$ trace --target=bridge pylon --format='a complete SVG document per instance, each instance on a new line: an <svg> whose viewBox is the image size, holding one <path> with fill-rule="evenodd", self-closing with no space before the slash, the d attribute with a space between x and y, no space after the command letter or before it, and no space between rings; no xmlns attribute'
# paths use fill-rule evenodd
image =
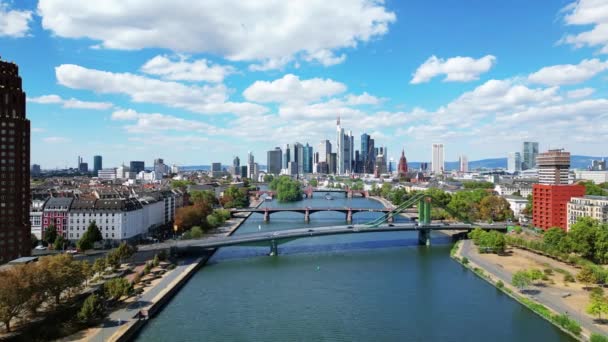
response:
<svg viewBox="0 0 608 342"><path fill-rule="evenodd" d="M348 224L352 223L353 219L353 213L351 208L349 208L347 212L346 221Z"/></svg>
<svg viewBox="0 0 608 342"><path fill-rule="evenodd" d="M419 244L423 245L430 246L431 242L431 233L430 229L426 229L422 227L431 223L431 207L432 197L426 196L419 200L418 204L418 208L419 218L418 220L420 228L419 229L418 236Z"/></svg>
<svg viewBox="0 0 608 342"><path fill-rule="evenodd" d="M310 212L308 208L306 208L305 213L304 219L305 223L309 223L310 221Z"/></svg>
<svg viewBox="0 0 608 342"><path fill-rule="evenodd" d="M266 223L268 223L270 219L270 214L268 210L268 208L265 208L263 220Z"/></svg>
<svg viewBox="0 0 608 342"><path fill-rule="evenodd" d="M279 255L278 248L278 244L275 239L271 240L270 241L270 251L269 256L277 256Z"/></svg>

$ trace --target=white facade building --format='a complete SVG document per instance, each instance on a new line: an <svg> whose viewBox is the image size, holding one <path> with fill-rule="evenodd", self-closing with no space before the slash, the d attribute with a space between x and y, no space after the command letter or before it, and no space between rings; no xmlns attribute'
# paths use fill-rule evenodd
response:
<svg viewBox="0 0 608 342"><path fill-rule="evenodd" d="M340 124L340 117L338 117L337 121L337 125L336 154L336 172L339 176L345 173L344 165L345 167L345 154L344 156L345 148L344 130Z"/></svg>
<svg viewBox="0 0 608 342"><path fill-rule="evenodd" d="M98 171L98 178L104 180L115 180L117 177L117 169L115 168L106 168Z"/></svg>
<svg viewBox="0 0 608 342"><path fill-rule="evenodd" d="M445 164L444 163L445 159L444 150L444 145L441 143L436 143L432 144L432 162L431 169L432 173L439 174L443 173L445 168Z"/></svg>
<svg viewBox="0 0 608 342"><path fill-rule="evenodd" d="M508 154L507 167L507 171L510 173L520 172L522 170L521 168L522 164L521 155L519 152L511 152Z"/></svg>
<svg viewBox="0 0 608 342"><path fill-rule="evenodd" d="M608 197L604 196L586 196L582 197L572 197L567 206L567 210L568 224L567 229L569 230L572 224L576 223L579 217L590 217L596 220L600 223L604 223L608 222Z"/></svg>
<svg viewBox="0 0 608 342"><path fill-rule="evenodd" d="M504 196L514 214L514 217L519 219L519 218L523 216L522 212L525 208L528 202L527 198L525 198L517 196Z"/></svg>
<svg viewBox="0 0 608 342"><path fill-rule="evenodd" d="M459 170L461 173L465 173L469 172L469 166L468 157L464 155L460 155L462 156L459 156Z"/></svg>
<svg viewBox="0 0 608 342"><path fill-rule="evenodd" d="M30 216L31 230L31 234L34 234L40 241L42 238L42 220L43 212L45 201L43 200L33 200L30 207Z"/></svg>
<svg viewBox="0 0 608 342"><path fill-rule="evenodd" d="M588 180L592 181L596 184L599 184L603 183L608 182L608 171L596 171L576 170L575 173L575 179L578 180Z"/></svg>

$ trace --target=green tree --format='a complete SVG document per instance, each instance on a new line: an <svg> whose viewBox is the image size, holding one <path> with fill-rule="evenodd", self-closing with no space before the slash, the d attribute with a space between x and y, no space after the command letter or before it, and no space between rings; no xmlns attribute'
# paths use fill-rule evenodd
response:
<svg viewBox="0 0 608 342"><path fill-rule="evenodd" d="M603 187L596 185L594 182L590 181L580 181L582 182L578 182L578 184L585 186L586 191L586 195L607 196L608 192L605 191Z"/></svg>
<svg viewBox="0 0 608 342"><path fill-rule="evenodd" d="M543 234L543 242L548 246L555 249L559 249L559 247L562 243L562 242L566 237L566 232L562 229L558 227L554 227L549 229Z"/></svg>
<svg viewBox="0 0 608 342"><path fill-rule="evenodd" d="M598 273L595 271L593 267L589 265L585 265L579 272L576 276L576 279L580 282L587 285L593 284L597 283L598 279L597 278Z"/></svg>
<svg viewBox="0 0 608 342"><path fill-rule="evenodd" d="M594 243L594 254L593 259L600 264L604 264L608 263L608 224L603 224L599 225L596 231Z"/></svg>
<svg viewBox="0 0 608 342"><path fill-rule="evenodd" d="M313 180L312 178L309 182L309 185L313 187L317 187L318 185L318 180L313 178Z"/></svg>
<svg viewBox="0 0 608 342"><path fill-rule="evenodd" d="M270 183L274 178L275 177L271 174L266 174L263 179L264 181L264 183Z"/></svg>
<svg viewBox="0 0 608 342"><path fill-rule="evenodd" d="M490 182L482 181L484 182L472 181L464 181L462 184L465 190L466 189L492 189L494 188L494 184Z"/></svg>
<svg viewBox="0 0 608 342"><path fill-rule="evenodd" d="M542 279L543 277L543 272L540 270L536 269L532 269L528 271L529 278L532 283L536 282Z"/></svg>
<svg viewBox="0 0 608 342"><path fill-rule="evenodd" d="M129 244L125 242L122 242L118 247L116 250L112 251L112 252L117 254L118 259L119 259L121 264L126 260L128 259L137 251L136 247Z"/></svg>
<svg viewBox="0 0 608 342"><path fill-rule="evenodd" d="M43 237L45 241L47 244L52 246L54 243L57 237L57 232L56 228L52 223L46 230Z"/></svg>
<svg viewBox="0 0 608 342"><path fill-rule="evenodd" d="M198 207L206 209L209 211L217 204L219 203L216 197L214 192L210 190L203 190L201 191L194 191L190 192L190 199L193 204Z"/></svg>
<svg viewBox="0 0 608 342"><path fill-rule="evenodd" d="M594 333L592 333L589 341L592 342L608 342L608 337Z"/></svg>
<svg viewBox="0 0 608 342"><path fill-rule="evenodd" d="M30 239L31 237L31 248L33 248L37 246L39 242L39 241L36 235L32 234L31 233Z"/></svg>
<svg viewBox="0 0 608 342"><path fill-rule="evenodd" d="M88 323L92 322L102 317L104 312L103 303L101 299L95 294L90 294L85 300L78 314L78 318L83 322Z"/></svg>
<svg viewBox="0 0 608 342"><path fill-rule="evenodd" d="M101 275L105 270L107 266L106 263L106 259L104 258L99 258L95 260L95 261L92 268L94 272Z"/></svg>
<svg viewBox="0 0 608 342"><path fill-rule="evenodd" d="M85 232L77 242L77 247L81 252L85 252L93 248L93 243L91 238L89 237L88 232Z"/></svg>
<svg viewBox="0 0 608 342"><path fill-rule="evenodd" d="M171 183L171 188L175 189L179 189L184 190L186 189L188 185L194 184L194 182L187 180L172 180Z"/></svg>
<svg viewBox="0 0 608 342"><path fill-rule="evenodd" d="M500 196L490 195L482 198L479 204L479 209L480 219L485 220L500 221L504 221L508 218L513 218L513 213L507 200Z"/></svg>
<svg viewBox="0 0 608 342"><path fill-rule="evenodd" d="M601 320L601 315L605 313L608 313L608 302L605 297L596 297L598 296L591 298L591 301L587 307L586 310L587 313L598 317L599 320Z"/></svg>
<svg viewBox="0 0 608 342"><path fill-rule="evenodd" d="M440 206L444 207L448 206L452 199L452 196L448 193L447 193L440 189L436 188L430 188L425 191L425 194L431 197L435 203L436 203Z"/></svg>
<svg viewBox="0 0 608 342"><path fill-rule="evenodd" d="M571 240L573 251L578 253L583 257L591 259L595 254L595 242L598 231L598 225L597 221L589 217L579 217L576 223L572 224L568 234Z"/></svg>
<svg viewBox="0 0 608 342"><path fill-rule="evenodd" d="M103 240L103 238L102 234L95 221L93 220L88 226L86 232L93 243L98 242Z"/></svg>
<svg viewBox="0 0 608 342"><path fill-rule="evenodd" d="M528 272L524 270L520 270L513 274L511 283L521 291L525 289L526 287L530 286L532 282L530 278L530 276Z"/></svg>
<svg viewBox="0 0 608 342"><path fill-rule="evenodd" d="M233 185L224 190L223 195L221 199L221 203L224 208L241 208L249 206L249 199L248 194L246 188L239 188Z"/></svg>
<svg viewBox="0 0 608 342"><path fill-rule="evenodd" d="M104 292L106 296L111 300L117 300L124 296L128 296L131 292L132 288L131 284L124 278L120 277L118 278L114 278L108 281L104 285Z"/></svg>
<svg viewBox="0 0 608 342"><path fill-rule="evenodd" d="M174 224L181 230L187 230L194 226L206 225L207 223L205 219L207 214L211 212L211 210L207 211L199 207L193 205L181 207L176 209Z"/></svg>
<svg viewBox="0 0 608 342"><path fill-rule="evenodd" d="M202 238L203 234L203 232L202 228L198 226L195 226L190 229L191 238L195 239L199 239Z"/></svg>
<svg viewBox="0 0 608 342"><path fill-rule="evenodd" d="M302 200L303 194L300 183L296 180L292 180L289 176L282 176L277 178L276 178L270 183L269 187L277 192L277 197L279 201L284 202L292 202Z"/></svg>
<svg viewBox="0 0 608 342"><path fill-rule="evenodd" d="M54 299L56 305L60 303L62 294L68 294L81 288L84 284L86 277L81 266L81 262L75 261L70 254L59 254L53 256L43 257L38 261L40 269L44 271L44 282L48 296Z"/></svg>
<svg viewBox="0 0 608 342"><path fill-rule="evenodd" d="M0 321L4 323L7 332L11 332L11 322L14 318L19 316L25 309L31 294L30 288L27 283L27 278L24 274L26 271L27 264L6 269L0 272Z"/></svg>
<svg viewBox="0 0 608 342"><path fill-rule="evenodd" d="M58 250L62 250L65 248L65 244L66 242L62 235L58 235L55 240L53 244L53 249Z"/></svg>

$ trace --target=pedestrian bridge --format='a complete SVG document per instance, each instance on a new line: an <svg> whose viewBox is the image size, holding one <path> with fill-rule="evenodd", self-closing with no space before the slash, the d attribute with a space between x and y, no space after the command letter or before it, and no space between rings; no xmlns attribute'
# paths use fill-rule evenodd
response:
<svg viewBox="0 0 608 342"><path fill-rule="evenodd" d="M230 246L270 246L270 255L278 255L278 245L294 240L319 236L327 236L353 234L378 233L406 231L418 231L419 243L425 245L430 245L430 232L434 230L453 231L470 231L478 227L485 230L507 231L506 224L432 224L420 225L416 223L410 223L392 224L388 223L373 227L364 224L360 225L316 227L317 228L301 228L269 232L262 232L224 237L213 238L197 241L193 241L189 244L191 247L206 248L216 248Z"/></svg>

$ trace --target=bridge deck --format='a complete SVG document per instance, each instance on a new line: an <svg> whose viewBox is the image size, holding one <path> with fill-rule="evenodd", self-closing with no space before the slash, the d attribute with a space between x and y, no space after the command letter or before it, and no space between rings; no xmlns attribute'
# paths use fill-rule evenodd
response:
<svg viewBox="0 0 608 342"><path fill-rule="evenodd" d="M309 228L301 228L271 232L264 232L230 236L203 240L198 243L191 244L191 246L206 248L214 248L227 246L244 245L267 241L291 240L316 236L324 236L348 234L373 233L384 232L412 231L429 230L471 230L477 227L488 230L506 230L506 225L487 225L453 224L449 225L443 224L434 224L422 226L416 224L408 223L406 224L390 224L384 225L374 228L364 225L336 226Z"/></svg>

